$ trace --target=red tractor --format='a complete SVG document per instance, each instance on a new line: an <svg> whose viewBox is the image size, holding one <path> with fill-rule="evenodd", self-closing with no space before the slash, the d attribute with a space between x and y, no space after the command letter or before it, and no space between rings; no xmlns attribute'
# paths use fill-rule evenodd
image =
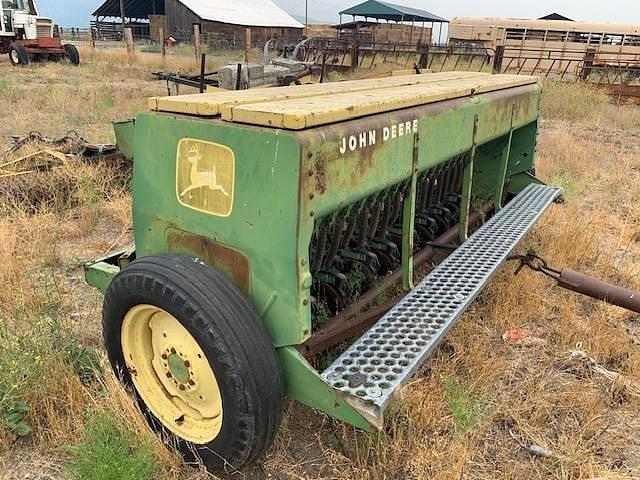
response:
<svg viewBox="0 0 640 480"><path fill-rule="evenodd" d="M75 65L80 63L79 51L73 44L62 44L59 38L54 38L53 31L53 22L50 18L40 17L35 0L0 0L0 54L8 53L11 63L16 66L23 66L28 64L30 60L61 60L65 58Z"/></svg>

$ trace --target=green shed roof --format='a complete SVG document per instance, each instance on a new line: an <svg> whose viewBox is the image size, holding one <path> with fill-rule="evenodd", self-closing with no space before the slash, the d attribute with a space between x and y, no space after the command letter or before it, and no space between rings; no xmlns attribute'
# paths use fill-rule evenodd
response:
<svg viewBox="0 0 640 480"><path fill-rule="evenodd" d="M423 10L413 8L375 0L367 0L367 1L342 11L339 13L341 14L388 20L399 22L404 21L433 22L449 22L446 19Z"/></svg>

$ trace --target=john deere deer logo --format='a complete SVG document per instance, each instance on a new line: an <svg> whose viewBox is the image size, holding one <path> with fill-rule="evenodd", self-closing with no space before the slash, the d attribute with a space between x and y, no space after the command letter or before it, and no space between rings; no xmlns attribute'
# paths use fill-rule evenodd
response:
<svg viewBox="0 0 640 480"><path fill-rule="evenodd" d="M230 216L233 201L234 173L235 161L233 152L227 147L209 142L191 139L182 139L178 145L177 162L177 194L179 201L184 205L208 213L220 216Z"/></svg>

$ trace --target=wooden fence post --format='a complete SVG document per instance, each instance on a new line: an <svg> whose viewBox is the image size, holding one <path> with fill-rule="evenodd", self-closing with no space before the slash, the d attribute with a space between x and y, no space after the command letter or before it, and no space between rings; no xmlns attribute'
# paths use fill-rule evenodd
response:
<svg viewBox="0 0 640 480"><path fill-rule="evenodd" d="M421 69L425 69L428 68L429 56L429 45L425 45L421 43L418 44L419 59L418 64Z"/></svg>
<svg viewBox="0 0 640 480"><path fill-rule="evenodd" d="M159 27L159 37L161 48L161 53L163 61L165 60L166 54L166 45L165 40L164 27Z"/></svg>
<svg viewBox="0 0 640 480"><path fill-rule="evenodd" d="M128 56L130 61L135 60L135 50L133 38L133 33L131 27L124 28L124 37L126 45L127 51Z"/></svg>
<svg viewBox="0 0 640 480"><path fill-rule="evenodd" d="M359 66L359 46L360 48L359 42L357 36L358 36L357 29L356 32L353 37L353 41L351 51L351 69L354 70L358 68Z"/></svg>
<svg viewBox="0 0 640 480"><path fill-rule="evenodd" d="M495 49L495 54L493 66L493 73L496 74L501 73L502 71L503 62L504 54L505 47L502 45L498 45Z"/></svg>
<svg viewBox="0 0 640 480"><path fill-rule="evenodd" d="M245 37L245 63L249 63L250 52L251 46L251 28L246 28Z"/></svg>
<svg viewBox="0 0 640 480"><path fill-rule="evenodd" d="M201 56L200 73L200 93L205 93L206 89L205 81L206 75L206 54L203 53Z"/></svg>
<svg viewBox="0 0 640 480"><path fill-rule="evenodd" d="M596 50L592 48L588 48L583 61L583 67L580 73L580 81L587 81L592 72L593 65L595 58Z"/></svg>
<svg viewBox="0 0 640 480"><path fill-rule="evenodd" d="M201 56L201 39L200 24L194 23L193 26L194 40L194 44L196 61L199 61Z"/></svg>

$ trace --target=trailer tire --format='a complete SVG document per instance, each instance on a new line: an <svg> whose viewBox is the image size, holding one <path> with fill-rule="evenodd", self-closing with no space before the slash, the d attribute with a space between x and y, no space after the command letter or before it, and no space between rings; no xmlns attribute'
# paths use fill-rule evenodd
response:
<svg viewBox="0 0 640 480"><path fill-rule="evenodd" d="M8 52L11 63L15 66L24 66L28 65L29 61L29 55L26 49L22 44L17 42L14 42L10 44Z"/></svg>
<svg viewBox="0 0 640 480"><path fill-rule="evenodd" d="M116 276L106 291L103 309L103 333L109 360L125 385L132 388L151 426L170 444L176 445L188 463L200 459L209 470L215 472L239 470L257 460L271 445L281 420L283 407L283 389L281 369L273 345L262 321L240 290L221 272L191 257L180 255L156 255L144 257L133 262ZM159 384L170 383L163 393L173 403L187 399L190 408L203 408L192 419L189 413L178 417L165 415L165 419L172 418L171 429L159 419L168 411L154 410L164 399L150 395L144 381L148 369L143 359L153 356L154 360L147 360L157 377L154 381ZM197 441L190 439L191 431L182 436L182 429L189 425L205 425L197 416L210 420L202 411L215 404L204 391L214 391L210 383L205 382L198 362L207 364L213 374L213 383L218 386L220 420L214 438L202 436L200 432L210 433L209 429L193 430L193 435L199 434ZM131 353L131 342L140 342L140 332L148 331L146 355ZM185 337L181 329L187 332L201 350L203 357L184 346ZM171 360L177 353L188 372L171 370ZM192 384L195 391L172 394L171 389L178 380L189 389ZM176 321L175 331L161 326L169 317ZM148 307L157 308L157 313L150 310L143 316L131 316L133 312L144 312ZM142 329L130 334L131 325L143 325ZM167 370L165 374L154 362L156 358ZM144 393L153 400L148 406L144 399Z"/></svg>
<svg viewBox="0 0 640 480"><path fill-rule="evenodd" d="M65 53L66 58L74 65L80 65L80 57L79 52L76 46L72 44L64 44L63 46Z"/></svg>

